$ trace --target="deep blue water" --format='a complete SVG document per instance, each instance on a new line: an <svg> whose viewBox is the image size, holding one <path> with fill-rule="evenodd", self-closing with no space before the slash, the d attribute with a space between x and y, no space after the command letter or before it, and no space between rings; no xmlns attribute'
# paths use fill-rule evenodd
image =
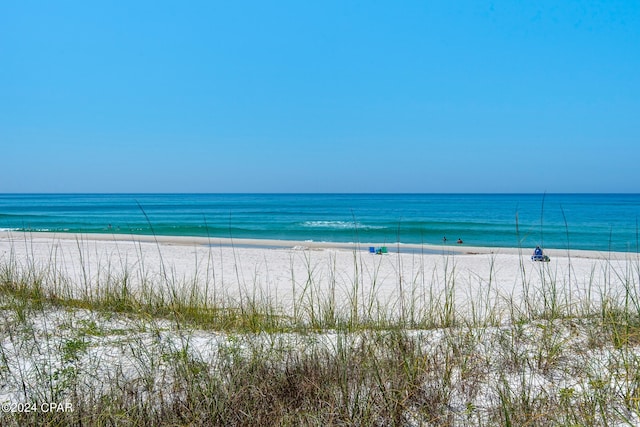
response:
<svg viewBox="0 0 640 427"><path fill-rule="evenodd" d="M528 247L539 245L547 248L608 250L638 252L638 220L640 216L640 194L297 194L0 194L0 229L67 232L175 235L348 242L413 243L440 244L445 235L451 244L461 237L465 244L477 246Z"/></svg>

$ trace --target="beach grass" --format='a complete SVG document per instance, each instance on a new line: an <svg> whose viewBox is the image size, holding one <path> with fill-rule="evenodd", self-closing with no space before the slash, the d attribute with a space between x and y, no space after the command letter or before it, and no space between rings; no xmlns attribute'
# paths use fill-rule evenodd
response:
<svg viewBox="0 0 640 427"><path fill-rule="evenodd" d="M426 256L363 258L369 255L356 249L347 254L351 259L349 275L339 268L335 253L322 267L313 250L291 251L287 286L291 291L288 305L269 291L263 269L248 278L239 267L231 271L216 271L211 262L196 262L192 276L181 276L168 260L167 248L156 242L159 265L149 265L141 247L133 261L120 254L102 259L83 236L76 238L74 255L82 267L68 272L58 260L72 256L52 248L46 260L34 254L33 241L28 236L0 259L0 394L3 400L2 425L138 425L397 425L471 426L514 425L637 425L640 421L640 262L635 258L623 263L601 258L587 280L560 272L555 264L539 263L530 268L527 255L520 254L521 272L511 294L495 284L496 256L487 257L489 275L462 282L459 258L443 251L434 265ZM393 299L381 289L391 280L394 284ZM231 247L237 267L244 261ZM387 274L382 262L393 264L393 273ZM208 259L218 256L209 245ZM92 256L98 263L84 262Z"/></svg>

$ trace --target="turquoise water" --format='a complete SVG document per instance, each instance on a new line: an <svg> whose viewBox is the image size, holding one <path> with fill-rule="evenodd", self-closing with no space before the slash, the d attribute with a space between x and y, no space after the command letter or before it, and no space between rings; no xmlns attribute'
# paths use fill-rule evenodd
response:
<svg viewBox="0 0 640 427"><path fill-rule="evenodd" d="M451 244L460 238L468 245L502 247L529 247L540 245L547 248L638 251L638 219L640 215L640 194L293 194L0 194L0 229L66 232L174 235L343 242L417 243L440 244L445 235Z"/></svg>

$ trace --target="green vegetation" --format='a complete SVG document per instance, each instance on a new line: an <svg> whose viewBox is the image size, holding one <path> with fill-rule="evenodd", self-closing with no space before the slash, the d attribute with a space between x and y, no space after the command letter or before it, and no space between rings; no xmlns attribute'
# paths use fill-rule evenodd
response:
<svg viewBox="0 0 640 427"><path fill-rule="evenodd" d="M214 296L214 283L176 278L167 272L152 281L142 272L108 266L98 276L83 271L84 283L77 286L53 265L38 266L35 260L18 260L10 253L0 266L0 397L4 402L0 425L75 425L122 426L193 425L427 425L431 426L554 425L637 425L640 421L640 266L620 270L611 263L606 264L608 283L584 283L585 295L579 298L565 290L567 284L547 265L541 265L534 279L522 272L519 296L505 296L498 305L491 280L478 280L474 301L464 308L456 306L456 260L444 254L443 268L433 272L431 282L422 273L409 280L398 274L401 301L387 301L377 296L378 270L371 271L373 287L363 290L364 268L358 252L354 252L349 298L341 302L336 296L338 271L331 267L329 276L319 276L307 253L305 278L291 276L293 307L286 311L260 293L261 283L242 283L241 297L233 301ZM74 410L24 412L3 410L16 403L69 403Z"/></svg>

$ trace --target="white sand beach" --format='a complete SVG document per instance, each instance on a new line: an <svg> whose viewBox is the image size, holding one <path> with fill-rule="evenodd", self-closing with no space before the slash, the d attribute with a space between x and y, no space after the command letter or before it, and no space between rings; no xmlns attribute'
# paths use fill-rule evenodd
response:
<svg viewBox="0 0 640 427"><path fill-rule="evenodd" d="M531 249L467 247L463 245L434 246L416 245L388 246L388 253L383 255L370 254L368 248L377 244L351 244L329 243L158 236L101 235L1 232L0 237L0 263L14 262L24 267L34 266L50 273L50 277L66 278L65 284L81 295L127 275L131 287L145 283L166 292L196 287L211 300L233 305L247 299L280 309L287 316L296 303L321 304L329 298L345 309L357 300L359 305L374 307L391 317L403 310L422 311L447 294L455 297L455 311L464 317L472 307L495 310L503 306L520 306L526 296L529 304L541 300L552 284L557 303L570 312L576 304L582 309L597 303L605 295L614 296L625 291L624 272L633 271L638 262L638 254L551 250L544 251L552 260L547 263L530 261Z"/></svg>
<svg viewBox="0 0 640 427"><path fill-rule="evenodd" d="M243 414L245 424L262 411L279 423L280 412L262 401L279 390L279 374L291 388L310 379L294 374L302 365L323 369L337 366L344 375L314 390L331 390L336 409L359 392L383 414L396 392L404 402L397 410L406 425L438 425L443 416L453 425L496 425L509 416L519 425L543 415L550 425L567 419L595 424L615 418L620 426L640 423L636 378L640 363L637 330L639 260L637 254L547 250L551 262L532 262L531 249L481 248L463 246L387 246L388 254L370 254L369 247L379 245L137 236L1 232L0 237L0 273L8 285L0 315L3 331L0 337L0 401L7 410L24 408L27 402L54 403L85 409L65 414L70 421L87 412L101 413L95 406L118 397L112 407L125 412L143 406L143 413L158 411L157 419L164 419L162 408L193 406L205 399L224 399L230 405L209 406L197 416L206 423L213 412L225 423ZM196 305L243 311L250 320L254 312L286 319L269 331L270 322L259 320L257 328L200 323L193 325L181 320L193 297ZM174 317L134 308L116 312L86 303L125 291L152 305L159 299L169 309L175 301L186 301ZM38 296L20 294L19 283L41 286L50 303L40 305ZM386 360L400 371L381 378L380 360ZM308 411L313 417L323 404L312 392ZM386 384L408 376L413 383L388 390ZM205 387L193 395L194 368ZM348 411L340 416L347 420L361 420L362 413ZM16 426L25 420L24 414L6 412ZM301 403L292 403L288 393L282 399L296 414ZM265 367L265 373L245 371L245 364ZM265 389L257 397L246 393L250 387ZM211 384L225 384L219 388L205 388ZM369 367L362 372L356 364Z"/></svg>

